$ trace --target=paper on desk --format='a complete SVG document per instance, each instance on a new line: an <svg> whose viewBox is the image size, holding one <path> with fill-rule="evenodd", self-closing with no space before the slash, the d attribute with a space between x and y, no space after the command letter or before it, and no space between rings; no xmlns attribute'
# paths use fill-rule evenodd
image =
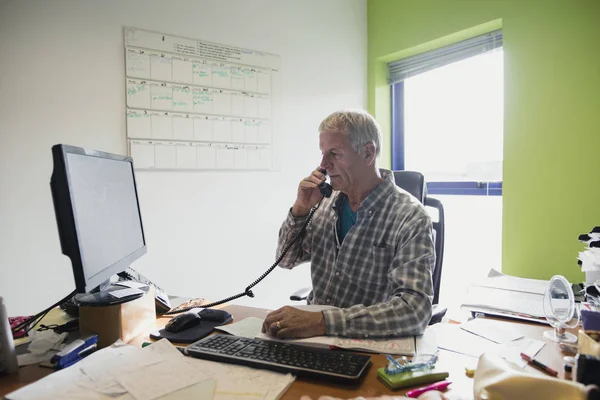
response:
<svg viewBox="0 0 600 400"><path fill-rule="evenodd" d="M115 378L132 371L163 361L164 357L152 351L148 351L129 345L124 346L119 343L117 344L96 352L87 357L76 365L81 369L87 379L82 379L78 384L87 389L100 393L112 395L126 393L127 391Z"/></svg>
<svg viewBox="0 0 600 400"><path fill-rule="evenodd" d="M183 355L179 350L166 339L162 339L149 346L142 348L141 352L142 351L148 353L153 353L165 357L182 357Z"/></svg>
<svg viewBox="0 0 600 400"><path fill-rule="evenodd" d="M66 332L58 334L51 330L40 331L32 330L29 334L31 342L27 349L28 352L17 356L19 366L23 366L48 361L64 347L62 344L68 334Z"/></svg>
<svg viewBox="0 0 600 400"><path fill-rule="evenodd" d="M532 358L538 353L545 344L543 341L528 338L524 338L503 344L498 347L495 353L496 354L512 362L520 367L523 367L528 363L521 358L520 354L524 353L528 355Z"/></svg>
<svg viewBox="0 0 600 400"><path fill-rule="evenodd" d="M434 354L438 349L436 334L433 330L427 328L421 336L416 336L416 354Z"/></svg>
<svg viewBox="0 0 600 400"><path fill-rule="evenodd" d="M396 355L415 355L415 337L408 337L384 339L361 339L347 338L328 336L317 336L308 338L296 339L280 339L274 338L264 333L261 333L255 337L264 340L268 340L320 348L341 348L349 350L355 350L376 353Z"/></svg>
<svg viewBox="0 0 600 400"><path fill-rule="evenodd" d="M216 383L213 399L223 400L228 399L255 399L276 400L294 380L294 376L234 365L218 363L184 356L168 341L163 339L141 350L163 355L163 362L147 366L135 371L131 371L116 379L137 400L165 399L180 399L175 394L189 394L201 390L209 391L206 387L197 384L212 380ZM253 397L248 394L260 394L260 397ZM199 396L198 399L211 398Z"/></svg>
<svg viewBox="0 0 600 400"><path fill-rule="evenodd" d="M67 368L51 374L47 376L35 383L23 387L6 395L6 399L13 400L31 400L46 399L52 396L56 393L61 393L63 389L84 376L78 368Z"/></svg>
<svg viewBox="0 0 600 400"><path fill-rule="evenodd" d="M215 331L216 330L228 333L233 335L238 336L249 338L254 338L261 334L264 319L253 317L249 317L236 322L231 324L215 327Z"/></svg>
<svg viewBox="0 0 600 400"><path fill-rule="evenodd" d="M543 309L543 295L532 293L517 291L509 291L497 288L473 285L468 288L467 298L461 306L468 309L477 309L487 311L491 313L500 313L513 314L516 316L528 316L538 318L544 318L545 316Z"/></svg>
<svg viewBox="0 0 600 400"><path fill-rule="evenodd" d="M336 337L334 341L334 346L345 349L365 351L383 354L400 355L415 355L415 338L411 336L411 337L387 339L374 340L343 338Z"/></svg>
<svg viewBox="0 0 600 400"><path fill-rule="evenodd" d="M526 278L524 278L503 274L491 268L487 278L478 283L477 285L499 289L544 295L549 286L549 280L541 280Z"/></svg>
<svg viewBox="0 0 600 400"><path fill-rule="evenodd" d="M269 389L266 387L247 387L243 382L229 382L225 380L220 380L217 385L212 400L225 400L248 399L255 399L257 400L265 398Z"/></svg>
<svg viewBox="0 0 600 400"><path fill-rule="evenodd" d="M113 283L115 284L113 285L117 285L132 288L139 288L146 287L149 285L134 281L118 281Z"/></svg>
<svg viewBox="0 0 600 400"><path fill-rule="evenodd" d="M193 361L182 356L180 357L168 357L163 361L159 363L145 366L134 371L130 371L117 377L116 380L137 400L153 400L165 395L196 384L211 378L210 374L199 373L199 371L190 368L189 361Z"/></svg>
<svg viewBox="0 0 600 400"><path fill-rule="evenodd" d="M216 384L216 380L210 379L168 394L157 399L160 400L187 400L214 399L215 390Z"/></svg>
<svg viewBox="0 0 600 400"><path fill-rule="evenodd" d="M496 326L491 326L481 319L477 318L460 325L461 329L490 340L496 343L506 343L523 337L524 335L510 331L504 328Z"/></svg>
<svg viewBox="0 0 600 400"><path fill-rule="evenodd" d="M149 386L169 385L165 380L169 378L181 383L202 379L206 381L213 380L223 388L245 388L245 393L264 393L262 400L277 400L295 379L291 374L284 374L234 365L224 364L183 356L165 339L143 349L120 343L104 349L97 351L71 367L56 372L36 382L7 395L9 400L33 400L53 398L68 399L113 400L140 400L126 391L114 377L126 384L133 374L145 374L143 383ZM210 398L203 395L210 392L210 382L203 386L201 381L200 386L193 384L162 396L160 400L180 399L181 394L198 396L190 398ZM84 385L108 384L112 378L114 385L99 390L97 386L91 388ZM102 379L98 381L87 375L83 371L98 373ZM226 399L228 395L237 395L241 393L221 393L219 400ZM137 385L133 391L140 397L147 394L142 387L142 392L137 392ZM123 362L128 368L115 366L116 359ZM147 364L157 356L161 363ZM133 365L137 365L137 369L122 372ZM252 397L234 397L250 399ZM160 366L166 364L163 370Z"/></svg>
<svg viewBox="0 0 600 400"><path fill-rule="evenodd" d="M6 395L6 398L10 400L46 400L50 398L62 399L95 400L136 400L127 393L112 395L106 395L102 393L95 392L79 385L79 383L84 381L87 377L82 371L80 366L86 363L95 355L101 353L107 349L103 349L96 352L73 366L55 372L33 383Z"/></svg>
<svg viewBox="0 0 600 400"><path fill-rule="evenodd" d="M255 336L257 339L274 341L302 345L312 347L328 349L334 346L335 338L326 336L317 336L308 338L292 339L278 339L268 335L268 334L260 332L259 334Z"/></svg>
<svg viewBox="0 0 600 400"><path fill-rule="evenodd" d="M460 326L456 324L438 323L427 328L427 330L431 330L436 333L437 344L438 348L478 358L483 353L495 350L499 345L484 338L470 333L464 330L460 329Z"/></svg>
<svg viewBox="0 0 600 400"><path fill-rule="evenodd" d="M203 369L219 367L216 373L217 383L213 400L245 399L276 400L288 389L295 379L291 374L283 374L265 370L255 369L247 367L228 364L221 364L203 360L193 360L204 364ZM250 394L261 394L261 397L257 397L247 396Z"/></svg>
<svg viewBox="0 0 600 400"><path fill-rule="evenodd" d="M290 374L284 374L261 369L255 369L243 366L221 363L188 357L184 357L188 362L188 368L199 372L208 375L217 382L214 399L222 400L227 399L226 389L231 390L238 388L244 388L243 392L233 392L229 393L231 399L245 399L250 400L255 398L241 395L245 393L266 393L259 400L277 400L296 379ZM216 391L221 390L218 397Z"/></svg>
<svg viewBox="0 0 600 400"><path fill-rule="evenodd" d="M433 330L436 334L438 348L478 358L484 353L489 353L496 354L520 366L522 361L520 355L521 351L527 354L535 354L540 350L544 343L540 341L523 337L520 339L500 344L495 343L489 340L471 333L460 328L460 325L452 324L435 324L426 330Z"/></svg>

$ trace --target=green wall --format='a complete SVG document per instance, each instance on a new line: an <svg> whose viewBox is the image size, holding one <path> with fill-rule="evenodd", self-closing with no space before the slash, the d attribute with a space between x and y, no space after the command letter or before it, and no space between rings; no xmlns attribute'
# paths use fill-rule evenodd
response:
<svg viewBox="0 0 600 400"><path fill-rule="evenodd" d="M475 35L490 28L502 26L504 36L505 84L503 233L503 272L520 276L546 279L559 273L574 281L581 281L583 276L576 264L577 252L585 247L576 238L600 222L600 0L368 0L368 106L384 130L384 147L389 148L390 110L389 87L386 83L386 62ZM389 156L384 156L383 164L389 166Z"/></svg>

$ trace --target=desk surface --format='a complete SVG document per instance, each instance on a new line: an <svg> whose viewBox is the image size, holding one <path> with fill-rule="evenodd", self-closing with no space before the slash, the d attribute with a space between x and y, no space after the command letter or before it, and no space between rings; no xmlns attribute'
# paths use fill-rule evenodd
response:
<svg viewBox="0 0 600 400"><path fill-rule="evenodd" d="M323 395L328 395L344 398L348 398L360 396L369 397L405 393L401 391L393 392L377 380L377 369L386 365L387 361L383 355L372 355L372 365L365 379L357 386L349 386L298 378L281 399L298 399L303 395L309 395L314 400ZM538 324L486 318L486 322L493 326L499 326L513 330L533 339L542 340L547 343L536 357L542 362L559 371L559 377L563 378L563 356L558 344L544 340L542 332L550 327ZM472 398L473 380L465 375L465 365L476 366L476 358L448 351L440 350L438 365L450 373L450 378L453 382L448 392L457 397L468 399ZM25 385L33 382L51 373L50 369L33 365L21 368L19 374L0 377L0 396L3 396ZM237 321L250 316L264 318L269 311L264 309L250 307L230 305L223 308L230 312ZM149 341L148 335L140 335L130 343L141 346L142 342ZM156 327L163 327L171 317L158 317Z"/></svg>

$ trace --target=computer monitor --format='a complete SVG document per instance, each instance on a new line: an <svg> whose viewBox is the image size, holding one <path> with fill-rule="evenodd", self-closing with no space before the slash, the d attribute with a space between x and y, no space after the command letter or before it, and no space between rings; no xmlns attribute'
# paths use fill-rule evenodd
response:
<svg viewBox="0 0 600 400"><path fill-rule="evenodd" d="M71 259L77 292L85 295L77 296L78 301L97 305L104 304L115 304L132 298L120 299L108 293L116 288L108 286L110 277L125 270L134 261L147 252L139 205L132 158L129 157L60 144L53 146L52 150L54 167L51 179L51 189L62 252Z"/></svg>

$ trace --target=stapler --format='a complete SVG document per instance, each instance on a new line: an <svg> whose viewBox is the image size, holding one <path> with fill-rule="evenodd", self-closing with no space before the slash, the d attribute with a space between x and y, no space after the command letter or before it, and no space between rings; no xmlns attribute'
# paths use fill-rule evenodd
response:
<svg viewBox="0 0 600 400"><path fill-rule="evenodd" d="M51 358L50 363L53 369L62 369L74 364L93 352L97 349L98 335L94 334L76 340L69 344L58 353Z"/></svg>

